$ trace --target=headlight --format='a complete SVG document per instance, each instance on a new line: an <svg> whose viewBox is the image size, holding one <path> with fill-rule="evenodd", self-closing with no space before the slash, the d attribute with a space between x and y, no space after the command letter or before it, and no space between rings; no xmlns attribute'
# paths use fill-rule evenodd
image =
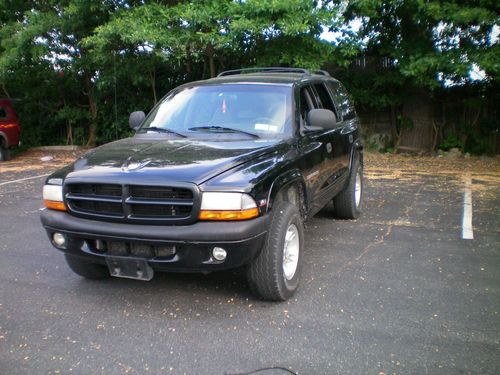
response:
<svg viewBox="0 0 500 375"><path fill-rule="evenodd" d="M66 211L66 207L63 201L63 195L62 186L58 185L44 185L43 190L43 200L46 207L50 209L62 211Z"/></svg>
<svg viewBox="0 0 500 375"><path fill-rule="evenodd" d="M211 192L203 192L202 197L201 210L199 216L199 220L246 220L259 216L259 211L255 202L252 197L247 194L241 193Z"/></svg>

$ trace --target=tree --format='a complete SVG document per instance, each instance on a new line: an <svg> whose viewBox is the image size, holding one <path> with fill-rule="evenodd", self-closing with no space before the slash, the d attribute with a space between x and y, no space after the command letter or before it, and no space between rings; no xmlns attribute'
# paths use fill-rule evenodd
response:
<svg viewBox="0 0 500 375"><path fill-rule="evenodd" d="M423 93L428 97L433 95L445 85L456 84L471 84L470 71L481 69L487 73L485 82L497 80L500 66L499 43L491 40L493 28L499 24L498 9L494 2L486 1L469 2L453 1L428 1L412 0L406 1L358 0L350 2L346 9L345 15L347 23L355 21L362 23L358 33L348 35L345 41L350 44L361 45L360 52L365 60L371 63L369 69L347 72L343 74L355 85L353 90L363 106L370 108L390 108L393 139L397 147L404 126L411 126L412 119L404 116L402 112L403 103L407 103L409 93ZM429 147L435 147L435 141Z"/></svg>
<svg viewBox="0 0 500 375"><path fill-rule="evenodd" d="M30 76L42 67L43 71L51 70L56 82L59 76L64 76L64 92L60 100L52 101L49 111L58 112L61 108L65 109L59 117L62 120L69 117L85 118L88 123L88 145L94 145L96 141L96 136L98 105L98 93L95 87L97 70L91 55L82 43L83 39L92 34L95 28L106 21L115 8L114 1L90 2L78 0L68 0L56 2L48 1L34 2L23 8L18 6L18 11L14 13L14 17L6 18L0 32L2 43L2 53L0 57L0 72L5 92L5 80L24 71L28 76L22 76L21 80L30 81ZM70 102L66 101L68 85L71 85L70 93L81 92L86 100L83 103L81 95L78 101ZM9 4L5 4L1 14L6 14L10 11ZM82 116L79 112L82 107L87 109L87 116ZM32 91L38 86L29 86ZM31 95L31 92L27 92L22 95Z"/></svg>
<svg viewBox="0 0 500 375"><path fill-rule="evenodd" d="M166 62L176 65L180 64L190 74L194 64L204 64L204 76L215 76L218 70L233 66L272 65L298 65L317 69L328 59L332 46L319 40L321 25L332 22L334 10L319 7L316 3L304 0L278 1L251 0L243 2L224 0L199 0L190 2L182 2L169 7L154 3L122 10L109 22L97 28L96 34L86 39L88 44L101 51L109 50L116 41L133 46L147 46L145 53L160 55Z"/></svg>

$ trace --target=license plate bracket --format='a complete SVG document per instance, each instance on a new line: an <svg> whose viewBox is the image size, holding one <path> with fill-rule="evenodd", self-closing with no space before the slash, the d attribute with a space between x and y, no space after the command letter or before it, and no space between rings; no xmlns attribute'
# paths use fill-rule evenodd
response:
<svg viewBox="0 0 500 375"><path fill-rule="evenodd" d="M126 278L138 280L148 281L152 279L154 275L154 271L150 265L148 264L146 260L126 257L110 256L105 258L110 274L115 277Z"/></svg>

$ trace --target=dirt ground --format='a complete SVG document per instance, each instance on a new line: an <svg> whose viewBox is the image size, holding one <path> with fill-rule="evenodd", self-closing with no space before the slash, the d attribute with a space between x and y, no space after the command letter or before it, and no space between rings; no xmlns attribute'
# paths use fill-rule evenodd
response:
<svg viewBox="0 0 500 375"><path fill-rule="evenodd" d="M456 181L457 187L461 188L464 179L468 177L472 178L472 190L479 195L492 195L496 193L500 186L500 156L494 157L487 157L453 158L426 156L420 156L373 153L369 152L365 154L365 177L374 180L379 180L420 181L422 177L437 176L442 176L449 177L448 182Z"/></svg>
<svg viewBox="0 0 500 375"><path fill-rule="evenodd" d="M0 173L19 172L28 169L32 171L41 171L49 169L51 170L59 168L73 161L81 155L85 153L85 149L70 151L53 151L31 150L15 155L7 162L0 163ZM52 159L45 161L41 159L47 157Z"/></svg>

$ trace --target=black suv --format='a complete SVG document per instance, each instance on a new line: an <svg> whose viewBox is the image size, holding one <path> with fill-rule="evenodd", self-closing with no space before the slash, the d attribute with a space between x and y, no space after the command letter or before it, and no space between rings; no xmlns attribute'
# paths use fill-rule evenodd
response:
<svg viewBox="0 0 500 375"><path fill-rule="evenodd" d="M269 300L287 300L298 288L304 253L304 222L332 200L337 218L356 219L361 212L363 155L357 115L344 87L325 72L291 68L258 68L222 72L217 78L182 85L169 93L146 116L142 111L130 114L130 126L137 131L133 137L117 141L92 150L78 160L48 177L42 191L46 208L41 215L41 220L53 245L64 252L69 267L80 276L94 279L112 276L150 280L155 271L208 272L245 266L249 285L259 297Z"/></svg>

